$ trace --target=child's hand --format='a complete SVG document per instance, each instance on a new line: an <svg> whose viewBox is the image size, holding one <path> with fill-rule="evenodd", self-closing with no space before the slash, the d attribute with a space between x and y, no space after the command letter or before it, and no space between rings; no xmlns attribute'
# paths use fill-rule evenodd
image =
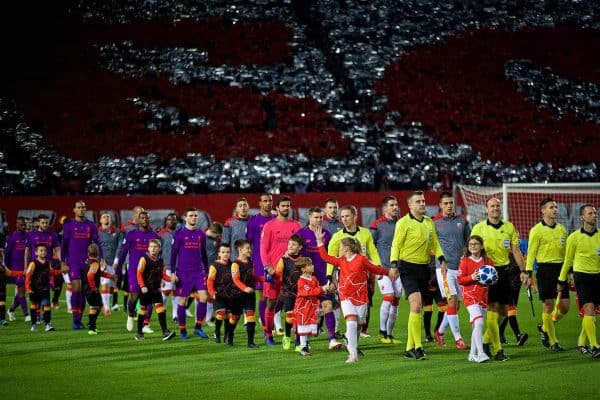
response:
<svg viewBox="0 0 600 400"><path fill-rule="evenodd" d="M63 273L67 273L69 272L69 268L67 264L63 262L61 264L61 272Z"/></svg>
<svg viewBox="0 0 600 400"><path fill-rule="evenodd" d="M471 276L472 280L477 282L478 280L479 282L479 270L476 270Z"/></svg>
<svg viewBox="0 0 600 400"><path fill-rule="evenodd" d="M178 278L176 274L172 274L171 278L171 282L175 284L176 283L177 283L179 279Z"/></svg>
<svg viewBox="0 0 600 400"><path fill-rule="evenodd" d="M254 292L254 289L250 287L246 287L244 290L245 293L250 294Z"/></svg>
<svg viewBox="0 0 600 400"><path fill-rule="evenodd" d="M322 286L322 288L324 293L328 293L330 291L330 287L329 285L326 285Z"/></svg>
<svg viewBox="0 0 600 400"><path fill-rule="evenodd" d="M322 226L318 226L314 231L317 243L317 244L322 245L323 243L324 234L322 228Z"/></svg>
<svg viewBox="0 0 600 400"><path fill-rule="evenodd" d="M148 288L146 287L142 287L141 290L142 293L144 294L148 293Z"/></svg>

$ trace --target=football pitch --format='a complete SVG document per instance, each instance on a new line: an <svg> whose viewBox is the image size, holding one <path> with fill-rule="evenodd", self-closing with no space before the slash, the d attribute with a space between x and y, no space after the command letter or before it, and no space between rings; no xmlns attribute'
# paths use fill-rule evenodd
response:
<svg viewBox="0 0 600 400"><path fill-rule="evenodd" d="M507 327L507 338L511 344L503 346L511 359L506 362L491 361L481 364L466 361L468 352L455 349L450 332L446 334L447 348L441 348L432 343L424 344L429 359L422 362L404 358L404 345L381 344L377 336L379 295L377 293L370 323L371 338L361 338L359 345L366 355L355 364L346 365L346 351L328 351L326 333L311 340L313 356L303 358L292 350L284 352L278 339L278 346L263 346L261 328L257 325L256 342L262 345L256 350L246 348L246 336L242 326L237 329L234 347L230 348L213 341L196 337L183 341L177 337L167 342L162 342L157 319L154 313L151 324L157 333L147 334L145 341L137 342L125 328L126 314L119 310L109 317L100 316L98 322L99 336L88 336L87 331L72 331L70 316L63 307L52 315L55 332L44 332L42 325L37 332L30 332L30 323L25 323L19 309L16 313L18 320L0 328L0 384L3 399L149 399L180 398L209 399L438 399L545 399L598 398L600 361L576 352L576 342L581 322L573 305L569 314L557 324L557 335L566 351L556 354L541 346L536 328L541 305L535 301L537 318L533 318L526 296L522 296L519 311L521 330L530 334L529 342L518 348L511 330ZM394 334L398 338L406 342L407 303L403 298ZM469 344L471 332L466 310L459 310L462 335ZM12 286L8 287L7 304L12 302ZM169 320L169 329L177 331L176 324ZM193 321L188 318L188 332L193 329ZM214 328L204 327L211 337ZM433 325L438 316L434 309Z"/></svg>

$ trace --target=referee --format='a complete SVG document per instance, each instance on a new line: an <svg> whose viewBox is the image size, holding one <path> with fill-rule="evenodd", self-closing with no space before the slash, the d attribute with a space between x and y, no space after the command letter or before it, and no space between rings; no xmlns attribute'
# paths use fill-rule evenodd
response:
<svg viewBox="0 0 600 400"><path fill-rule="evenodd" d="M564 259L567 236L566 228L561 224L557 223L558 209L557 203L551 198L545 198L540 203L542 219L530 229L527 255L526 270L528 275L526 284L530 286L530 282L534 261L536 261L538 266L536 275L540 299L543 303L542 324L537 326L541 336L542 345L554 351L563 351L556 337L554 322L552 316L554 301L558 294L556 284ZM559 315L563 316L568 312L570 305L568 288L564 287L560 292L560 300L558 308Z"/></svg>
<svg viewBox="0 0 600 400"><path fill-rule="evenodd" d="M425 199L422 191L414 191L407 198L409 210L407 214L396 223L390 258L392 274L395 268L399 273L410 307L410 311L408 319L408 336L405 357L423 361L426 357L422 347L421 328L421 312L423 295L427 292L430 275L429 265L430 254L434 253L440 262L442 270L446 271L446 263L442 249L439 243L433 221L425 215L426 209Z"/></svg>
<svg viewBox="0 0 600 400"><path fill-rule="evenodd" d="M582 228L572 233L567 240L564 264L561 269L557 287L558 290L563 290L566 286L567 273L572 269L578 297L583 307L584 315L582 321L582 329L585 333L591 347L591 353L594 358L600 358L600 348L596 339L595 316L595 305L600 305L600 233L597 228L597 213L595 207L591 204L586 204L580 207L580 218L582 222ZM579 343L578 346L583 348L584 344Z"/></svg>
<svg viewBox="0 0 600 400"><path fill-rule="evenodd" d="M478 235L484 239L484 247L487 254L491 259L498 272L498 280L496 284L489 287L488 298L489 307L486 317L486 329L483 340L486 352L491 358L490 342L492 346L497 361L505 361L509 359L502 349L499 336L498 318L500 314L505 315L507 307L511 301L511 282L508 269L509 263L509 254L511 250L517 264L522 272L521 277L522 281L527 281L523 256L519 247L519 238L512 222L501 220L501 204L498 198L489 198L486 203L487 219L478 223L473 227L471 235ZM519 345L524 344L528 334L522 334L519 339Z"/></svg>

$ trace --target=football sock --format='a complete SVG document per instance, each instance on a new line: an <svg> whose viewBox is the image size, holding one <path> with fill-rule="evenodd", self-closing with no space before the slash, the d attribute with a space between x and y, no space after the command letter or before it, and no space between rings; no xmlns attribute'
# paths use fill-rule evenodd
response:
<svg viewBox="0 0 600 400"><path fill-rule="evenodd" d="M357 339L358 331L358 322L355 320L346 320L346 328L347 348L350 355L355 356L357 355L358 337Z"/></svg>
<svg viewBox="0 0 600 400"><path fill-rule="evenodd" d="M427 337L431 337L431 328L432 310L432 306L430 305L428 306L424 306L423 309L423 320L425 332Z"/></svg>
<svg viewBox="0 0 600 400"><path fill-rule="evenodd" d="M414 348L422 348L421 321L421 314L419 313L410 312L408 319L408 328L412 333L412 339L414 343Z"/></svg>
<svg viewBox="0 0 600 400"><path fill-rule="evenodd" d="M598 345L596 337L595 316L584 315L582 322L583 329L584 329L591 348L597 347Z"/></svg>
<svg viewBox="0 0 600 400"><path fill-rule="evenodd" d="M445 319L447 319L449 325L455 340L456 341L462 338L460 331L460 327L459 320L457 313L457 309L454 307L448 307L446 314Z"/></svg>
<svg viewBox="0 0 600 400"><path fill-rule="evenodd" d="M387 331L387 324L390 312L391 305L390 301L383 300L380 307L380 323L379 330L385 332Z"/></svg>
<svg viewBox="0 0 600 400"><path fill-rule="evenodd" d="M502 349L499 337L498 316L499 316L498 312L488 311L486 316L487 328L490 342L493 349L492 354L496 354L500 350Z"/></svg>
<svg viewBox="0 0 600 400"><path fill-rule="evenodd" d="M326 327L327 327L329 341L330 340L335 338L335 316L333 312L329 312L325 314L324 318Z"/></svg>
<svg viewBox="0 0 600 400"><path fill-rule="evenodd" d="M389 310L389 314L385 330L388 336L392 336L393 329L395 325L397 319L398 313L398 305L396 300L395 305L393 302Z"/></svg>
<svg viewBox="0 0 600 400"><path fill-rule="evenodd" d="M546 332L549 338L550 344L551 345L556 344L557 340L555 332L555 328L551 313L543 313L542 316L542 321L543 331Z"/></svg>

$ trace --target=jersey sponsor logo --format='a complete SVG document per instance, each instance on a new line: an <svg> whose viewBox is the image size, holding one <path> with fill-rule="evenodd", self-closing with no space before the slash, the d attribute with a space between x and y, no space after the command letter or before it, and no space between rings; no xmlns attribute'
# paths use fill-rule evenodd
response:
<svg viewBox="0 0 600 400"><path fill-rule="evenodd" d="M566 242L566 238L564 237L560 237L559 240L561 246L564 246Z"/></svg>
<svg viewBox="0 0 600 400"><path fill-rule="evenodd" d="M504 248L508 249L510 246L510 240L508 239L504 239L503 242Z"/></svg>

